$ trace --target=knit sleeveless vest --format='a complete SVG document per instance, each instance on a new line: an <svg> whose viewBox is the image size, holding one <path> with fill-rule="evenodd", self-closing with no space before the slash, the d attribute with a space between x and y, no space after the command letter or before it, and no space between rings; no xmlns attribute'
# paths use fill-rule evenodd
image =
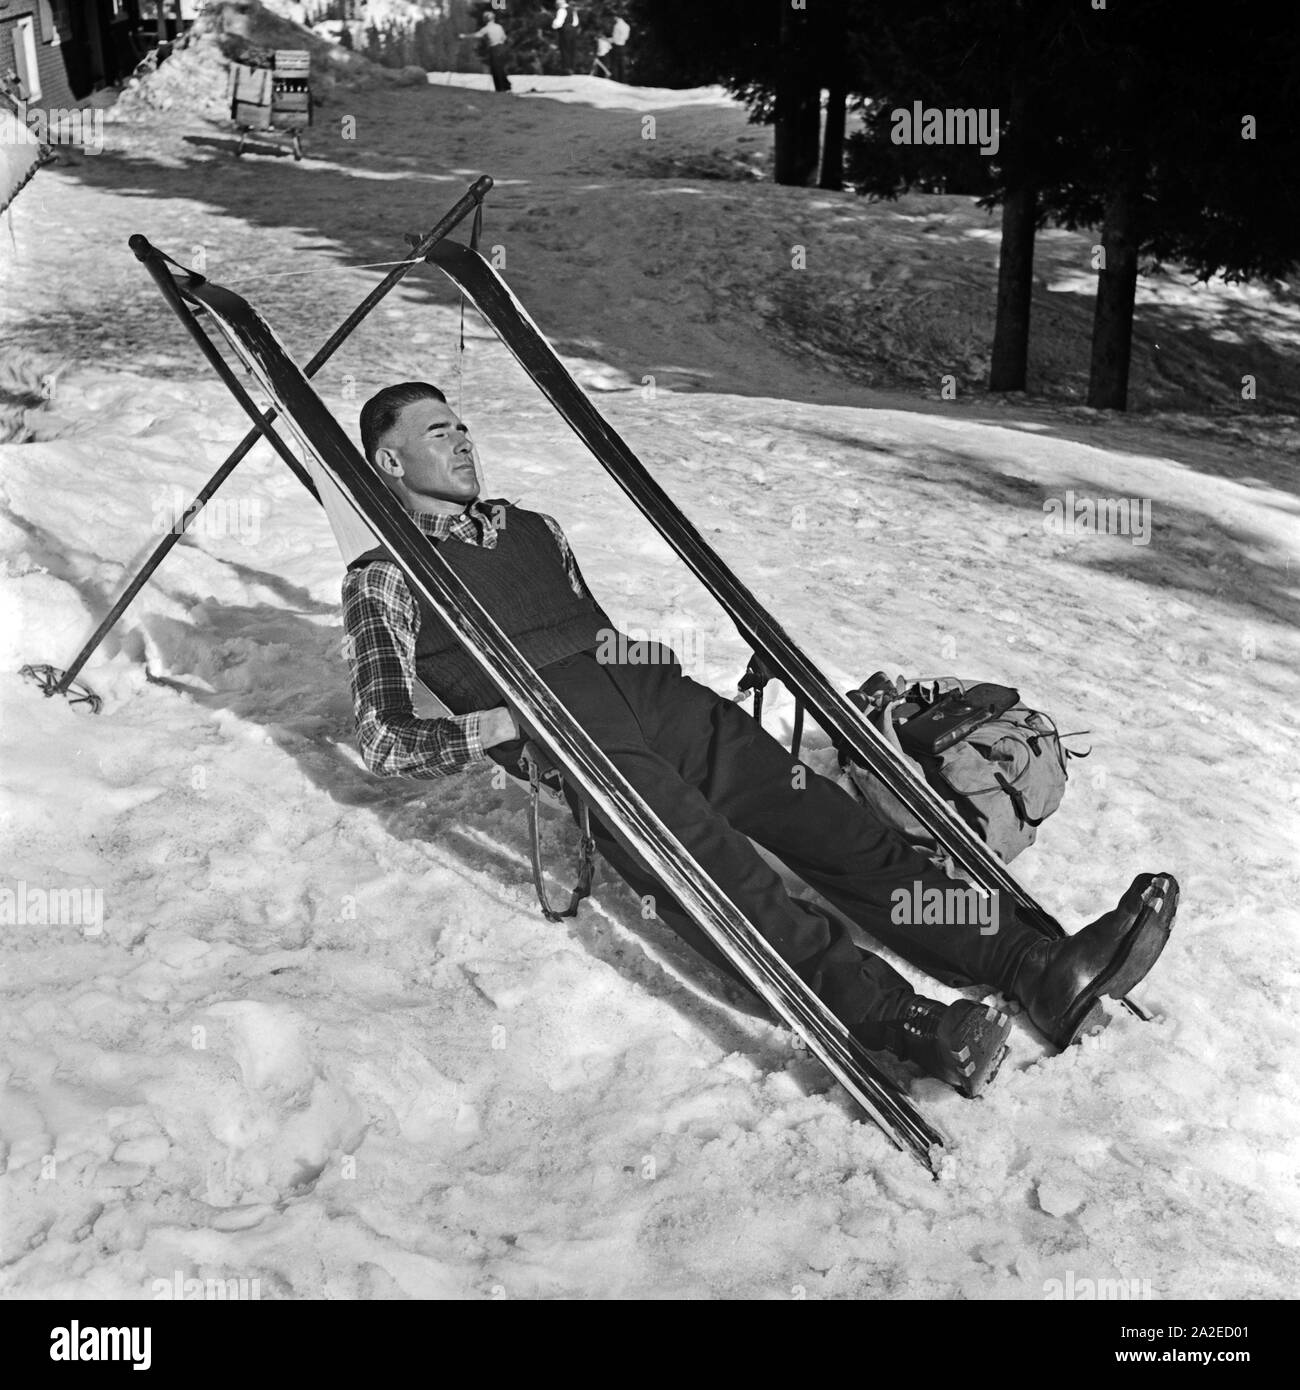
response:
<svg viewBox="0 0 1300 1390"><path fill-rule="evenodd" d="M578 596L571 587L556 541L545 520L538 514L503 503L487 503L497 508L497 544L492 550L451 539L437 543L440 554L535 669L597 646L613 625L594 600ZM455 714L497 707L505 701L446 625L418 593L412 593L421 614L416 641L416 670L421 680ZM393 556L382 544L351 561L350 570Z"/></svg>

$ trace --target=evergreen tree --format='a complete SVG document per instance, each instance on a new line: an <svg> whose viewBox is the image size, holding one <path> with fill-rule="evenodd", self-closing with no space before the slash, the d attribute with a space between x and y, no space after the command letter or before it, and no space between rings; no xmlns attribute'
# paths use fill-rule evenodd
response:
<svg viewBox="0 0 1300 1390"><path fill-rule="evenodd" d="M638 7L655 61L668 65L676 76L672 85L724 84L748 105L753 120L774 125L775 179L782 184L806 184L818 174L822 88L838 77L845 91L848 85L839 72L845 21L859 6L844 0L708 0L639 0Z"/></svg>
<svg viewBox="0 0 1300 1390"><path fill-rule="evenodd" d="M847 181L861 192L889 198L907 190L969 193L1002 210L1002 248L989 387L998 391L1025 387L1035 230L1046 224L1100 228L1089 403L1113 409L1125 407L1138 266L1142 258L1181 263L1203 277L1284 276L1300 259L1300 25L1285 6L1243 6L1208 28L1179 0L788 0L635 0L653 61L670 66L678 86L720 81L747 103L753 119L774 124L777 181L804 184L816 174L820 90L831 93L819 182L833 189L844 178L837 145L841 106L858 114L862 129L848 140ZM900 143L898 114L923 107L997 114L997 153L967 143Z"/></svg>

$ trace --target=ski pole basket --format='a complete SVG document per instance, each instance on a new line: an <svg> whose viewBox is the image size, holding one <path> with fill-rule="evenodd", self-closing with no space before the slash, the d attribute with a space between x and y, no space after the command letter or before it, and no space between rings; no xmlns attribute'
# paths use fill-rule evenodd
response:
<svg viewBox="0 0 1300 1390"><path fill-rule="evenodd" d="M241 156L249 134L287 136L291 143L295 159L302 159L301 131L312 123L313 103L310 85L310 53L304 50L274 50L270 67L239 63L232 65L230 84L231 118L240 134L235 156Z"/></svg>

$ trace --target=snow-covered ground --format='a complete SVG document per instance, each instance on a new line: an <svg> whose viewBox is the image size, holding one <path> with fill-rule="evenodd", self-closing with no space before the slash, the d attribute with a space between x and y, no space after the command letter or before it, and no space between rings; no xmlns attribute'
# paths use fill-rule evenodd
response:
<svg viewBox="0 0 1300 1390"><path fill-rule="evenodd" d="M62 368L51 406L28 416L36 438L0 447L0 679L5 920L0 1291L10 1296L141 1297L175 1276L256 1280L262 1297L1044 1297L1052 1279L1127 1279L1158 1297L1287 1296L1300 1271L1297 846L1294 419L1194 397L1234 349L1268 367L1294 353L1297 313L1287 294L1150 281L1135 392L1166 411L1113 420L1073 407L1072 335L1043 322L1051 403L937 397L944 372L972 382L991 304L992 223L958 198L871 207L844 196L679 176L634 133L654 113L684 166L733 166L766 139L714 93L646 96L588 81L592 101L500 100L465 87L347 94L356 111L327 110L302 166L259 155L237 162L199 119L110 126L106 153L39 176L17 202L1 266L9 371ZM243 432L241 419L124 247L134 229L249 293L304 355L379 273L348 266L388 259L482 168L499 176L484 239L506 247L507 275L610 416L723 554L839 682L876 670L972 675L1013 684L1092 745L1058 814L1015 870L1073 929L1108 906L1139 869L1171 869L1184 884L1178 931L1141 997L1156 1022L1116 1014L1108 1031L1057 1057L1019 1028L999 1079L979 1103L920 1079L912 1093L951 1141L940 1183L894 1150L822 1072L662 930L606 871L575 924L547 924L532 899L520 793L480 773L432 785L371 779L354 751L338 609L340 565L325 519L268 450L254 450L88 670L102 714L44 699L15 672L27 660L65 664L140 559ZM679 635L698 678L731 690L748 655L722 615L615 490L472 313L458 380L456 304L420 271L320 377L346 426L375 384L413 374L451 384L476 430L491 489L558 516L615 618ZM1069 495L1150 502L1144 537L1052 532L1043 503ZM1086 287L1069 280L1087 237L1047 236L1041 292L1085 324ZM572 830L556 817L545 828L550 861L566 873ZM1171 375L1144 366L1156 338L1179 343ZM788 284L791 242L821 278ZM350 146L339 134L341 113L370 134Z"/></svg>

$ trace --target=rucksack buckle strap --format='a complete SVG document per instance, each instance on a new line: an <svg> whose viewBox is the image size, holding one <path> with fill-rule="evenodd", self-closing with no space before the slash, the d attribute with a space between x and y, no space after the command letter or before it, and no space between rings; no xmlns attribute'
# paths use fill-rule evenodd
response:
<svg viewBox="0 0 1300 1390"><path fill-rule="evenodd" d="M1035 829L1042 824L1046 817L1033 818L1028 812L1024 796L1020 790L1014 785L999 771L994 771L995 779L998 785L1011 801L1021 827L1030 827Z"/></svg>

